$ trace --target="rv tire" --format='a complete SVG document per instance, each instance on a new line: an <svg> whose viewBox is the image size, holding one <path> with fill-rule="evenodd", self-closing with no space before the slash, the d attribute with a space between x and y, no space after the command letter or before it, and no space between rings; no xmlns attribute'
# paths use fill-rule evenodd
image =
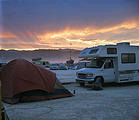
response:
<svg viewBox="0 0 139 120"><path fill-rule="evenodd" d="M102 84L103 86L103 79L101 77L97 77L95 80L95 82L93 84L92 88L95 90L102 90L103 89Z"/></svg>

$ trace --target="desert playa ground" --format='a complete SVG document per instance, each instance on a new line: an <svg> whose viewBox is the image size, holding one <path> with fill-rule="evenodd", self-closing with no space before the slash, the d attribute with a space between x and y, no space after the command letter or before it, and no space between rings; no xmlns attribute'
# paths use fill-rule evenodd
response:
<svg viewBox="0 0 139 120"><path fill-rule="evenodd" d="M75 91L74 97L70 97L57 99L43 101L28 103L24 103L12 105L4 103L7 113L10 119L11 120L138 120L139 118L139 84L137 83L132 83L117 85L112 85L112 84L104 86L104 90L98 91L92 90L90 86L82 87L75 83L71 83L73 84L66 84L64 85L67 89L73 93ZM63 79L61 76L61 81L66 80L73 82L74 76L71 77L67 72L64 77ZM61 73L63 73L62 70L60 74L59 72L59 78ZM66 79L66 75L67 73L67 77ZM73 71L70 72L73 73Z"/></svg>

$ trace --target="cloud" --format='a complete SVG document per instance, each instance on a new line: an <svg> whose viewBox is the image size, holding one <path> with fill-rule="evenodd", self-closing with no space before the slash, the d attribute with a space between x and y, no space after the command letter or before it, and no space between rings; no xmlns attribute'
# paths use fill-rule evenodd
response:
<svg viewBox="0 0 139 120"><path fill-rule="evenodd" d="M16 38L18 37L14 34L9 32L10 33L6 32L8 33L4 33L0 34L0 39L12 38Z"/></svg>
<svg viewBox="0 0 139 120"><path fill-rule="evenodd" d="M10 0L2 3L3 17L3 27L4 29L8 28L12 31L14 31L17 35L19 31L27 31L25 30L33 31L39 33L47 32L60 31L68 26L75 29L87 27L89 26L93 28L101 28L107 26L112 26L124 21L130 18L137 16L137 14L136 7L130 6L128 0L118 0L114 1L108 0L74 0L43 0L28 0L30 1L24 0Z"/></svg>
<svg viewBox="0 0 139 120"><path fill-rule="evenodd" d="M48 33L40 34L34 34L28 31L26 35L25 35L22 33L17 39L16 37L11 39L5 38L3 43L2 46L6 48L6 47L17 49L39 49L37 48L44 49L50 49L65 48L69 48L71 47L75 49L82 49L86 47L90 47L100 45L111 44L115 44L118 42L131 42L131 44L135 44L139 45L139 38L138 21L134 20L130 20L125 22L124 22L116 26L109 27L105 28L95 29L90 28L78 29L79 30L71 29L67 28L67 29L57 32ZM11 45L12 47L9 46Z"/></svg>
<svg viewBox="0 0 139 120"><path fill-rule="evenodd" d="M92 46L103 44L116 43L117 41L130 40L134 39L138 40L138 36L139 32L138 31L139 27L138 0L114 0L116 1L108 0L7 0L2 2L2 23L0 25L3 29L3 33L0 36L1 43L1 47L6 49L10 49L12 44L14 49L22 49L53 48L62 48L69 47L69 44L72 43L72 47L77 49L81 49L87 46L89 47ZM138 42L133 42L136 43L138 44Z"/></svg>

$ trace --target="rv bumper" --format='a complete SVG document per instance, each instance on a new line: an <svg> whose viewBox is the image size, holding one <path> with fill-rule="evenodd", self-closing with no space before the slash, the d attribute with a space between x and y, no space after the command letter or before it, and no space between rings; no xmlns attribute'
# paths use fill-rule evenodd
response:
<svg viewBox="0 0 139 120"><path fill-rule="evenodd" d="M78 79L77 77L76 82L78 83L82 82L83 83L90 83L94 82L95 79L94 78L90 79Z"/></svg>

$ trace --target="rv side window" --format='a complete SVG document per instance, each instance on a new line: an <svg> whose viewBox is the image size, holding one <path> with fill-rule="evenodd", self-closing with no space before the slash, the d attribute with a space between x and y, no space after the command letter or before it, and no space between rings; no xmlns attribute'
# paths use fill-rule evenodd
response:
<svg viewBox="0 0 139 120"><path fill-rule="evenodd" d="M105 63L104 68L105 69L114 68L113 61L112 60L110 61Z"/></svg>
<svg viewBox="0 0 139 120"><path fill-rule="evenodd" d="M117 48L107 48L107 54L117 54Z"/></svg>
<svg viewBox="0 0 139 120"><path fill-rule="evenodd" d="M136 57L135 53L122 53L121 56L121 60L123 64L126 63L136 63Z"/></svg>

